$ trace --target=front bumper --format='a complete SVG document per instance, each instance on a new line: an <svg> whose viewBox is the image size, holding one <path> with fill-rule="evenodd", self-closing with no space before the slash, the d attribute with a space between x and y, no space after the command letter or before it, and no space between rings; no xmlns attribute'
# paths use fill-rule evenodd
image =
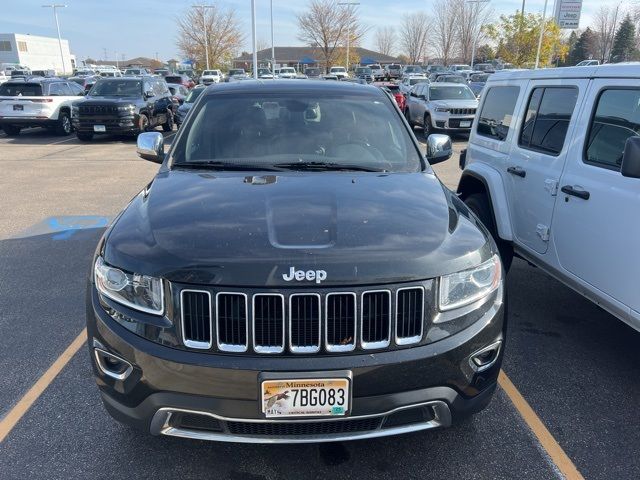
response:
<svg viewBox="0 0 640 480"><path fill-rule="evenodd" d="M450 131L469 132L471 128L474 118L474 116L453 116L445 112L433 112L431 116L432 126L433 128ZM461 126L464 122L468 122L468 126L464 127Z"/></svg>
<svg viewBox="0 0 640 480"><path fill-rule="evenodd" d="M81 133L104 134L123 134L140 133L139 126L139 119L137 113L136 115L100 117L87 117L81 116L72 118L72 123L75 130ZM95 131L94 125L102 125L106 128L104 132Z"/></svg>
<svg viewBox="0 0 640 480"><path fill-rule="evenodd" d="M8 116L2 116L0 119L0 126L5 125L13 125L23 127L39 126L42 127L51 127L56 126L58 120L47 116L35 116L31 117L25 116L16 117Z"/></svg>
<svg viewBox="0 0 640 480"><path fill-rule="evenodd" d="M447 426L459 419L481 410L489 403L494 391L502 359L502 347L489 368L479 372L470 365L470 356L488 345L503 341L505 304L498 304L473 325L452 336L427 345L398 351L387 351L358 355L278 357L190 352L164 346L135 335L111 318L102 307L95 289L91 285L87 305L87 323L92 362L105 407L114 418L149 433L210 440L263 443L299 443L363 439ZM352 376L352 400L350 417L337 419L317 418L299 420L265 419L260 409L260 375L265 372L286 372L297 378L304 378L305 373L325 372L329 375L347 370ZM126 378L119 380L105 375L96 362L94 344L131 363L132 371Z"/></svg>

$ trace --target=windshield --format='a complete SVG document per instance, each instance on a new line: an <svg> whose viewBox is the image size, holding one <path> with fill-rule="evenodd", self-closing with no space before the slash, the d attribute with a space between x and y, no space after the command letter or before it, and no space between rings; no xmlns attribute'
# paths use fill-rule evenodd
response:
<svg viewBox="0 0 640 480"><path fill-rule="evenodd" d="M192 90L191 90L184 100L184 103L194 103L195 101L205 89L203 88L196 88Z"/></svg>
<svg viewBox="0 0 640 480"><path fill-rule="evenodd" d="M286 67L288 68L281 68L280 73L295 73L295 69L291 67Z"/></svg>
<svg viewBox="0 0 640 480"><path fill-rule="evenodd" d="M335 73L336 72L344 72L347 70L343 67L332 67L330 70L330 71Z"/></svg>
<svg viewBox="0 0 640 480"><path fill-rule="evenodd" d="M372 72L371 68L365 67L360 67L356 69L356 73L359 74L369 74Z"/></svg>
<svg viewBox="0 0 640 480"><path fill-rule="evenodd" d="M174 165L222 162L238 167L247 165L257 170L278 168L293 169L308 167L382 171L420 171L421 157L389 98L355 95L342 95L319 93L294 94L256 93L239 95L224 94L212 95L198 105L179 139L173 154Z"/></svg>
<svg viewBox="0 0 640 480"><path fill-rule="evenodd" d="M7 82L0 85L0 96L42 96L42 88L40 84L30 83L13 83Z"/></svg>
<svg viewBox="0 0 640 480"><path fill-rule="evenodd" d="M203 75L216 75L217 73L216 71L212 70L205 70L203 73Z"/></svg>
<svg viewBox="0 0 640 480"><path fill-rule="evenodd" d="M397 70L401 68L400 65L390 65L389 64L388 69L393 70Z"/></svg>
<svg viewBox="0 0 640 480"><path fill-rule="evenodd" d="M140 96L142 92L142 81L138 80L101 80L96 82L89 92L89 96L111 96L115 97L134 96Z"/></svg>
<svg viewBox="0 0 640 480"><path fill-rule="evenodd" d="M422 68L419 66L407 66L405 70L406 73L422 73Z"/></svg>
<svg viewBox="0 0 640 480"><path fill-rule="evenodd" d="M429 89L429 96L430 100L475 100L476 98L472 91L465 85L459 86L431 86Z"/></svg>
<svg viewBox="0 0 640 480"><path fill-rule="evenodd" d="M125 70L125 75L139 75L141 71L138 69L129 69Z"/></svg>
<svg viewBox="0 0 640 480"><path fill-rule="evenodd" d="M245 73L243 69L233 69L229 70L229 76L237 75L241 75Z"/></svg>

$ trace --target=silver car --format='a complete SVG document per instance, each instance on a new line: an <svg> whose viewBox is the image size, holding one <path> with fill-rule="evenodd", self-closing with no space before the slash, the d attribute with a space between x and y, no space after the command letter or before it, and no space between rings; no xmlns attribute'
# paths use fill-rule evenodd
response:
<svg viewBox="0 0 640 480"><path fill-rule="evenodd" d="M465 133L469 132L478 106L478 101L469 87L465 84L447 83L421 83L413 86L406 99L405 116L411 126L417 125L423 127L425 137L437 130L442 130Z"/></svg>

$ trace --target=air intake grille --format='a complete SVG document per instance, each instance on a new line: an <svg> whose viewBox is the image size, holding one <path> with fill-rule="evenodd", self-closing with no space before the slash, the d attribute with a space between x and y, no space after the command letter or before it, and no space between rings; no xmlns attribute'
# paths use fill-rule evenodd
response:
<svg viewBox="0 0 640 480"><path fill-rule="evenodd" d="M82 106L82 104L79 108L79 113L83 115L98 115L109 114L111 115L118 114L118 110L117 106L105 105L98 105Z"/></svg>
<svg viewBox="0 0 640 480"><path fill-rule="evenodd" d="M217 301L217 316L218 348L223 351L236 352L242 352L247 350L247 298L245 294L229 293L218 293L216 297Z"/></svg>
<svg viewBox="0 0 640 480"><path fill-rule="evenodd" d="M281 353L284 349L284 297L279 294L258 294L253 296L253 315L254 347L255 351L261 353Z"/></svg>
<svg viewBox="0 0 640 480"><path fill-rule="evenodd" d="M424 291L422 287L412 287L397 290L396 311L396 340L398 344L404 345L418 342L421 340L423 327L424 297Z"/></svg>
<svg viewBox="0 0 640 480"><path fill-rule="evenodd" d="M336 352L349 351L355 349L356 323L356 295L353 293L335 293L326 295L326 305L325 314L326 322L325 326L326 330L326 347L329 352Z"/></svg>
<svg viewBox="0 0 640 480"><path fill-rule="evenodd" d="M300 421L290 422L246 422L228 421L227 426L230 433L237 435L246 435L285 436L335 434L353 432L358 432L376 430L380 427L381 420L378 418L371 418L367 419L347 420L315 422L304 422Z"/></svg>
<svg viewBox="0 0 640 480"><path fill-rule="evenodd" d="M391 296L390 291L371 291L363 293L362 300L361 314L362 336L362 347L366 349L375 348L382 348L388 346L390 342L391 310Z"/></svg>
<svg viewBox="0 0 640 480"><path fill-rule="evenodd" d="M205 291L189 290L182 290L181 295L181 307L183 340L185 345L192 348L205 349L211 348L212 344L212 335L211 294Z"/></svg>
<svg viewBox="0 0 640 480"><path fill-rule="evenodd" d="M449 111L451 115L475 115L476 111L476 109L472 108L450 108Z"/></svg>
<svg viewBox="0 0 640 480"><path fill-rule="evenodd" d="M320 295L316 294L292 294L289 298L290 345L291 351L297 353L314 353L320 350Z"/></svg>

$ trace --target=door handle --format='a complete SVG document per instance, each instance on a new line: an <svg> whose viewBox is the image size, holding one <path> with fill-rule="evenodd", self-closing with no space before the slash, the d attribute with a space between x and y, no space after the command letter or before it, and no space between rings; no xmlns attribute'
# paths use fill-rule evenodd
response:
<svg viewBox="0 0 640 480"><path fill-rule="evenodd" d="M570 185L566 185L562 187L561 186L561 191L566 194L570 195L575 196L584 200L588 200L590 197L590 193L587 191L579 189L577 189Z"/></svg>
<svg viewBox="0 0 640 480"><path fill-rule="evenodd" d="M524 178L526 177L526 171L520 167L516 167L512 166L507 168L507 172L514 175Z"/></svg>

